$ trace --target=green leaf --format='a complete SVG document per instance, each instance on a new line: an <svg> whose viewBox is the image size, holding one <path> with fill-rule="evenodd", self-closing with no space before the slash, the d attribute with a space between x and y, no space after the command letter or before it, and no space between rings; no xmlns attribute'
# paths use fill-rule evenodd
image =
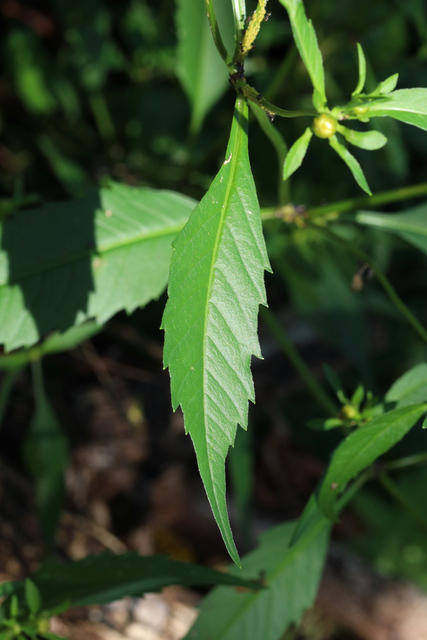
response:
<svg viewBox="0 0 427 640"><path fill-rule="evenodd" d="M283 168L283 179L286 180L300 167L307 151L311 139L313 134L311 128L307 128L300 138L297 139L290 149L286 157Z"/></svg>
<svg viewBox="0 0 427 640"><path fill-rule="evenodd" d="M36 404L35 413L23 445L24 458L28 469L36 482L37 504L44 537L49 545L53 543L56 526L60 516L65 490L65 470L68 463L68 444L62 428L44 391L42 378L41 361L33 363L34 383L34 388Z"/></svg>
<svg viewBox="0 0 427 640"><path fill-rule="evenodd" d="M81 325L71 328L62 334L58 332L53 333L40 344L30 349L22 349L6 355L0 355L0 370L10 371L23 368L36 358L40 358L46 355L70 350L75 348L81 343L87 340L101 331L103 327L92 320Z"/></svg>
<svg viewBox="0 0 427 640"><path fill-rule="evenodd" d="M392 92L396 87L398 80L400 74L396 73L384 80L384 81L380 82L378 86L373 93L373 95L379 94L380 95L386 95Z"/></svg>
<svg viewBox="0 0 427 640"><path fill-rule="evenodd" d="M363 50L362 46L357 42L358 63L358 67L359 73L358 82L355 90L353 91L352 96L356 96L361 93L364 87L366 80L366 59Z"/></svg>
<svg viewBox="0 0 427 640"><path fill-rule="evenodd" d="M355 218L358 223L376 227L399 236L425 253L427 253L427 203L397 214L388 214L374 213L362 211L357 213Z"/></svg>
<svg viewBox="0 0 427 640"><path fill-rule="evenodd" d="M176 19L178 40L177 59L177 75L192 106L191 131L196 134L200 129L206 114L222 95L228 86L228 71L215 46L207 17L205 3L201 0L178 0L177 4ZM233 24L228 0L217 0L215 6L216 14L229 10L229 20L224 21L224 26Z"/></svg>
<svg viewBox="0 0 427 640"><path fill-rule="evenodd" d="M343 385L341 380L337 373L328 365L325 362L323 365L323 369L328 382L334 391L339 401L343 404L347 403L347 399L343 389Z"/></svg>
<svg viewBox="0 0 427 640"><path fill-rule="evenodd" d="M427 131L427 88L416 88L412 89L403 89L394 91L383 98L361 103L356 109L356 111L365 110L367 117L388 116Z"/></svg>
<svg viewBox="0 0 427 640"><path fill-rule="evenodd" d="M353 432L341 443L335 451L322 483L318 498L319 508L325 516L334 520L336 516L335 511L335 504L339 495L349 481L397 443L415 424L427 410L427 404L419 404L393 410L374 419L369 423Z"/></svg>
<svg viewBox="0 0 427 640"><path fill-rule="evenodd" d="M268 589L254 593L235 589L231 590L223 587L215 588L202 602L200 615L184 640L200 639L219 640L277 640L282 637L288 627L299 622L305 610L311 607L317 592L326 553L330 527L326 518L320 518L304 538L289 549L289 544L295 528L295 523L287 523L274 527L261 537L259 547L244 557L239 575L248 576L258 573L263 575ZM230 570L236 572L236 567Z"/></svg>
<svg viewBox="0 0 427 640"><path fill-rule="evenodd" d="M31 614L36 614L40 610L41 606L41 598L40 593L37 587L31 579L27 578L24 582L25 600L28 606L28 608Z"/></svg>
<svg viewBox="0 0 427 640"><path fill-rule="evenodd" d="M330 145L348 166L358 184L368 195L373 195L369 187L360 164L352 154L340 143L335 135L328 139Z"/></svg>
<svg viewBox="0 0 427 640"><path fill-rule="evenodd" d="M314 88L313 100L313 104L316 109L320 111L326 104L325 84L323 62L315 31L311 20L308 20L305 12L304 5L302 0L280 0L281 4L285 7L289 15L294 39L299 52L308 72Z"/></svg>
<svg viewBox="0 0 427 640"><path fill-rule="evenodd" d="M383 147L387 142L387 138L381 133L377 131L367 131L363 132L350 129L341 125L338 125L337 129L342 136L351 144L360 148L367 150L377 150Z"/></svg>
<svg viewBox="0 0 427 640"><path fill-rule="evenodd" d="M404 407L409 405L427 401L427 363L421 363L403 374L400 378L393 383L385 397L387 402L397 402L396 408Z"/></svg>
<svg viewBox="0 0 427 640"><path fill-rule="evenodd" d="M247 118L248 108L243 98L238 98L225 160L211 187L191 216L189 221L174 243L168 290L169 297L162 324L165 331L164 363L170 370L173 408L181 404L184 414L186 431L190 433L196 452L200 473L214 514L228 550L234 561L239 562L227 515L225 497L225 460L229 446L234 442L237 424L247 427L248 399L255 401L250 366L251 354L261 357L257 334L258 304L266 304L263 270L269 266L262 230L259 206L248 157Z"/></svg>
<svg viewBox="0 0 427 640"><path fill-rule="evenodd" d="M169 585L180 585L184 586L225 584L242 586L251 589L261 589L261 584L239 576L198 566L191 563L174 561L162 556L143 557L133 552L117 555L106 552L67 564L59 564L54 561L47 561L31 578L41 594L42 610L47 613L52 612L58 613L70 608L107 603L129 596L139 596L144 593L158 591ZM21 599L23 586L18 593Z"/></svg>
<svg viewBox="0 0 427 640"><path fill-rule="evenodd" d="M307 426L313 430L326 431L340 427L344 425L343 421L337 418L331 418L327 419L312 419L307 422Z"/></svg>
<svg viewBox="0 0 427 640"><path fill-rule="evenodd" d="M63 331L92 319L101 324L123 308L129 313L160 295L166 286L171 253L171 243L187 220L196 202L190 198L171 192L113 184L109 188L91 193L83 199L64 203L48 204L41 208L17 212L2 223L0 230L0 344L5 344L7 350L33 345L51 331Z"/></svg>

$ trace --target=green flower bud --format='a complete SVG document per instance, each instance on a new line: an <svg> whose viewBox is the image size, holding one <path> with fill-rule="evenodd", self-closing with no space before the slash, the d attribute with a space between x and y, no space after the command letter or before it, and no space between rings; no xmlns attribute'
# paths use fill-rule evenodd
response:
<svg viewBox="0 0 427 640"><path fill-rule="evenodd" d="M335 133L337 129L338 124L336 119L332 116L326 113L322 113L313 120L312 128L313 132L316 136L320 138L325 139L332 137Z"/></svg>

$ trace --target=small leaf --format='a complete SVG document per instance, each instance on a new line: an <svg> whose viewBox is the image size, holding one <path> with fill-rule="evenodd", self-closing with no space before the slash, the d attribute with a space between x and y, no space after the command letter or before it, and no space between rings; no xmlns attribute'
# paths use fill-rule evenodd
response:
<svg viewBox="0 0 427 640"><path fill-rule="evenodd" d="M285 7L289 15L294 39L299 52L308 72L314 88L313 101L314 106L319 112L326 104L325 84L323 62L321 52L319 48L315 31L311 20L308 20L305 12L304 5L302 0L280 0L281 4Z"/></svg>
<svg viewBox="0 0 427 640"><path fill-rule="evenodd" d="M225 91L228 86L228 74L227 69L215 46L206 13L205 3L200 0L178 0L176 17L178 41L177 58L177 75L191 103L192 109L191 129L193 133L198 133L203 123L204 117ZM224 22L224 27L234 24L229 5L229 0L218 0L215 7L216 12L229 10L229 19Z"/></svg>
<svg viewBox="0 0 427 640"><path fill-rule="evenodd" d="M378 228L392 233L402 238L427 254L427 205L423 204L398 214L388 214L374 213L362 211L357 213L355 218L358 223Z"/></svg>
<svg viewBox="0 0 427 640"><path fill-rule="evenodd" d="M360 148L367 150L377 150L383 147L387 142L387 138L381 133L377 131L367 131L363 132L350 129L341 125L338 125L337 129L342 136L351 144Z"/></svg>
<svg viewBox="0 0 427 640"><path fill-rule="evenodd" d="M386 95L392 92L396 87L398 80L399 76L398 72L380 83L374 91L368 95L372 96L381 95Z"/></svg>
<svg viewBox="0 0 427 640"><path fill-rule="evenodd" d="M98 604L105 604L129 596L140 596L144 593L159 591L166 586L175 585L187 586L224 584L241 586L250 589L261 589L261 584L245 578L241 575L235 575L206 568L187 562L174 561L162 556L140 556L133 552L117 555L105 552L81 560L66 564L53 561L46 562L31 578L41 594L42 610L49 615L72 608ZM18 596L23 596L23 582Z"/></svg>
<svg viewBox="0 0 427 640"><path fill-rule="evenodd" d="M386 402L397 402L396 408L427 401L427 363L420 363L406 372L397 380L393 384L390 388L385 397Z"/></svg>
<svg viewBox="0 0 427 640"><path fill-rule="evenodd" d="M191 640L196 638L214 640L279 640L291 624L298 624L305 610L311 607L316 595L325 559L330 528L328 521L320 516L304 537L293 546L289 547L290 540L295 530L296 523L287 523L274 527L261 537L259 547L244 557L239 575L247 576L262 573L269 588L254 593L221 587L214 589L202 602L200 615L184 640ZM239 570L232 568L232 572Z"/></svg>
<svg viewBox="0 0 427 640"><path fill-rule="evenodd" d="M27 578L24 583L25 597L26 602L29 610L31 614L36 614L40 611L41 605L41 598L40 593L37 587L31 579Z"/></svg>
<svg viewBox="0 0 427 640"><path fill-rule="evenodd" d="M307 422L307 426L313 430L326 431L343 426L344 424L342 420L335 418L331 418L327 419L312 419Z"/></svg>
<svg viewBox="0 0 427 640"><path fill-rule="evenodd" d="M346 163L353 175L356 181L359 185L368 195L373 195L369 187L365 177L362 169L359 163L353 155L340 143L335 135L328 139L330 145L342 159Z"/></svg>
<svg viewBox="0 0 427 640"><path fill-rule="evenodd" d="M352 396L351 401L350 399L350 404L359 408L365 396L365 391L364 387L361 383L356 389Z"/></svg>
<svg viewBox="0 0 427 640"><path fill-rule="evenodd" d="M359 73L358 82L355 90L353 91L352 96L356 96L360 94L364 87L366 80L366 59L361 45L357 42L358 63L358 67Z"/></svg>
<svg viewBox="0 0 427 640"><path fill-rule="evenodd" d="M300 167L304 158L309 144L313 134L311 129L307 128L301 137L297 139L288 152L283 167L283 179L286 180Z"/></svg>
<svg viewBox="0 0 427 640"><path fill-rule="evenodd" d="M328 365L325 362L323 365L323 369L328 382L334 391L339 401L343 404L347 403L348 401L344 392L342 382L337 373Z"/></svg>
<svg viewBox="0 0 427 640"><path fill-rule="evenodd" d="M265 304L264 270L270 268L262 232L259 206L248 157L247 118L248 108L244 98L238 97L225 161L207 193L174 243L168 289L168 299L162 323L165 333L164 362L170 371L173 408L183 407L186 431L190 433L195 449L200 472L211 507L230 556L238 563L238 557L228 519L225 497L225 460L229 446L233 444L238 424L247 429L248 399L254 401L254 391L250 368L251 354L261 357L257 333L258 304Z"/></svg>
<svg viewBox="0 0 427 640"><path fill-rule="evenodd" d="M367 425L352 432L338 447L335 451L322 483L318 497L319 508L324 515L332 520L336 518L335 505L339 495L349 481L383 454L393 447L416 423L427 410L427 404L419 404L393 410L374 419Z"/></svg>

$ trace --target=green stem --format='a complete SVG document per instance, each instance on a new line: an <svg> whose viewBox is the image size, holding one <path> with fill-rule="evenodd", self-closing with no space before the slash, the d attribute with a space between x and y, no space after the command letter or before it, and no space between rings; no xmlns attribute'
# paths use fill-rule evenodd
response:
<svg viewBox="0 0 427 640"><path fill-rule="evenodd" d="M262 130L273 146L277 154L278 166L278 201L280 205L285 205L290 199L289 189L290 187L289 180L283 181L283 166L288 150L287 146L281 134L270 121L266 113L254 103L250 101L249 106L256 117Z"/></svg>
<svg viewBox="0 0 427 640"><path fill-rule="evenodd" d="M297 47L293 46L285 57L280 65L278 70L275 76L269 86L264 93L266 99L270 101L274 99L277 94L283 87L284 82L286 78L293 66L297 58L298 53L296 48Z"/></svg>
<svg viewBox="0 0 427 640"><path fill-rule="evenodd" d="M335 234L325 227L313 226L315 228L333 241L341 245L347 251L349 251L368 264L376 276L386 293L397 308L423 340L427 343L427 331L416 318L409 309L400 297L388 279L376 263L365 252L346 240Z"/></svg>
<svg viewBox="0 0 427 640"><path fill-rule="evenodd" d="M41 359L39 358L32 361L31 365L33 380L34 395L36 403L38 407L42 406L45 402L45 392Z"/></svg>
<svg viewBox="0 0 427 640"><path fill-rule="evenodd" d="M18 374L21 370L21 368L15 368L9 370L5 372L0 389L0 426L1 426L4 416L9 398L11 390Z"/></svg>
<svg viewBox="0 0 427 640"><path fill-rule="evenodd" d="M103 139L108 141L114 139L116 136L114 125L109 111L107 103L104 97L101 93L91 93L88 98L91 109L99 132Z"/></svg>
<svg viewBox="0 0 427 640"><path fill-rule="evenodd" d="M400 459L384 463L382 466L382 468L388 471L400 470L408 467L417 465L427 463L427 452L423 452L425 453L411 455Z"/></svg>
<svg viewBox="0 0 427 640"><path fill-rule="evenodd" d="M394 481L385 473L380 473L378 479L381 485L407 512L411 514L414 519L425 529L427 530L427 518L425 514L420 512L414 505L409 502L406 495Z"/></svg>
<svg viewBox="0 0 427 640"><path fill-rule="evenodd" d="M244 21L246 17L246 13L245 0L232 0L232 6L234 19L235 31L235 46L234 59L238 58L240 51L240 42L242 38L242 33L244 26Z"/></svg>
<svg viewBox="0 0 427 640"><path fill-rule="evenodd" d="M326 413L332 416L336 416L338 410L335 404L324 390L312 373L278 322L275 316L266 307L260 307L260 316L273 334L282 350L294 368L300 375L304 381L308 389L321 406L322 406Z"/></svg>
<svg viewBox="0 0 427 640"><path fill-rule="evenodd" d="M221 57L224 61L227 66L228 66L233 62L227 51L222 39L221 35L217 21L215 11L213 5L212 0L205 0L205 5L207 10L207 14L213 38L216 47Z"/></svg>
<svg viewBox="0 0 427 640"><path fill-rule="evenodd" d="M309 209L303 214L307 218L315 218L331 214L343 213L364 207L374 207L411 198L420 197L427 194L427 183L423 183L398 189L381 192L372 196L363 196L356 198L341 201ZM281 211L280 207L268 207L261 210L263 220L281 218Z"/></svg>
<svg viewBox="0 0 427 640"><path fill-rule="evenodd" d="M330 213L341 213L364 207L373 207L414 197L419 197L427 194L427 182L419 184L388 191L381 192L372 196L363 196L338 202L334 204L330 204L310 209L306 215L311 218L315 218Z"/></svg>

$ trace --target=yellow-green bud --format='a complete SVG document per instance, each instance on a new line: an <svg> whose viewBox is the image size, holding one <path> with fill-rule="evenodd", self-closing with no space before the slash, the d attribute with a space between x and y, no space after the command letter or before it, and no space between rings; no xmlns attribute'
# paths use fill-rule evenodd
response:
<svg viewBox="0 0 427 640"><path fill-rule="evenodd" d="M332 116L326 113L322 113L313 120L312 128L313 132L317 137L325 139L332 137L335 133L337 129L338 124L336 119Z"/></svg>

